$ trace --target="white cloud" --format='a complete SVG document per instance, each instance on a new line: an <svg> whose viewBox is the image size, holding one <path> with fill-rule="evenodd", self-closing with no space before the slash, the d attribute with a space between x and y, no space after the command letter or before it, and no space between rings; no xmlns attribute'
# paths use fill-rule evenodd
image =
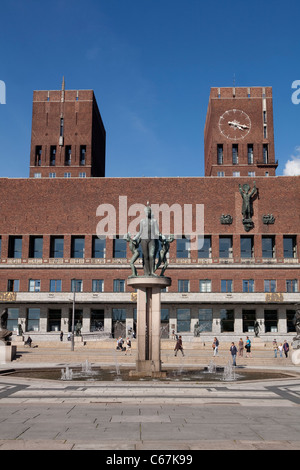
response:
<svg viewBox="0 0 300 470"><path fill-rule="evenodd" d="M288 176L295 176L300 175L300 147L296 147L296 155L291 155L290 159L286 162L285 167L283 171L283 175Z"/></svg>

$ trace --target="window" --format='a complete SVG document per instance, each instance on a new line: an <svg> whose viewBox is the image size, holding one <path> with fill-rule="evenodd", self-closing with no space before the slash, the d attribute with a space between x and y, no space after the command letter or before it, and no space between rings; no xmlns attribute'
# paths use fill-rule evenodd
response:
<svg viewBox="0 0 300 470"><path fill-rule="evenodd" d="M199 288L200 292L211 292L211 280L206 279L204 280L200 280L199 283Z"/></svg>
<svg viewBox="0 0 300 470"><path fill-rule="evenodd" d="M247 150L248 161L248 165L252 165L254 163L253 150L253 144L248 144L247 148L248 152Z"/></svg>
<svg viewBox="0 0 300 470"><path fill-rule="evenodd" d="M103 331L104 329L104 310L100 309L101 310L96 309L92 309L91 312L91 313L90 331Z"/></svg>
<svg viewBox="0 0 300 470"><path fill-rule="evenodd" d="M10 292L19 292L19 280L14 280L8 280L7 287L7 291Z"/></svg>
<svg viewBox="0 0 300 470"><path fill-rule="evenodd" d="M219 237L219 257L222 258L232 258L232 238L231 236L227 237L221 237L223 236Z"/></svg>
<svg viewBox="0 0 300 470"><path fill-rule="evenodd" d="M50 166L55 166L56 162L56 146L50 146Z"/></svg>
<svg viewBox="0 0 300 470"><path fill-rule="evenodd" d="M41 285L41 281L39 280L34 279L30 279L29 282L29 292L40 292Z"/></svg>
<svg viewBox="0 0 300 470"><path fill-rule="evenodd" d="M267 333L269 332L274 333L278 331L278 323L277 310L264 310L264 314L265 332Z"/></svg>
<svg viewBox="0 0 300 470"><path fill-rule="evenodd" d="M34 178L41 178L41 173L34 173Z"/></svg>
<svg viewBox="0 0 300 470"><path fill-rule="evenodd" d="M295 310L286 310L287 332L294 332L296 331L296 327L294 321L295 314Z"/></svg>
<svg viewBox="0 0 300 470"><path fill-rule="evenodd" d="M41 236L30 236L29 245L29 258L42 258L43 256L43 237Z"/></svg>
<svg viewBox="0 0 300 470"><path fill-rule="evenodd" d="M54 172L50 172L49 174L49 178L56 178L56 173Z"/></svg>
<svg viewBox="0 0 300 470"><path fill-rule="evenodd" d="M71 164L71 158L72 154L71 149L71 145L70 147L69 145L65 147L65 166L70 166Z"/></svg>
<svg viewBox="0 0 300 470"><path fill-rule="evenodd" d="M221 309L220 312L220 316L221 332L233 332L234 330L234 310L228 309Z"/></svg>
<svg viewBox="0 0 300 470"><path fill-rule="evenodd" d="M92 292L103 292L104 290L104 280L97 279L95 280L96 279L92 280Z"/></svg>
<svg viewBox="0 0 300 470"><path fill-rule="evenodd" d="M264 125L263 129L263 133L265 140L267 137L267 125ZM267 163L266 161L265 163Z"/></svg>
<svg viewBox="0 0 300 470"><path fill-rule="evenodd" d="M178 280L178 292L183 292L181 293L188 292L189 292L189 280Z"/></svg>
<svg viewBox="0 0 300 470"><path fill-rule="evenodd" d="M283 244L284 254L284 258L296 258L296 236L283 236Z"/></svg>
<svg viewBox="0 0 300 470"><path fill-rule="evenodd" d="M101 239L95 236L94 236L92 240L92 257L95 258L104 258L105 256L105 254L106 240L102 238Z"/></svg>
<svg viewBox="0 0 300 470"><path fill-rule="evenodd" d="M243 292L247 292L251 293L254 292L254 281L253 279L249 279L247 280L243 280Z"/></svg>
<svg viewBox="0 0 300 470"><path fill-rule="evenodd" d="M36 146L35 149L35 166L41 166L42 147L43 146Z"/></svg>
<svg viewBox="0 0 300 470"><path fill-rule="evenodd" d="M232 164L236 165L237 163L238 165L238 144L233 144L232 147Z"/></svg>
<svg viewBox="0 0 300 470"><path fill-rule="evenodd" d="M8 258L21 258L22 256L22 237L20 236L9 236L8 254Z"/></svg>
<svg viewBox="0 0 300 470"><path fill-rule="evenodd" d="M248 174L249 177L255 177L255 171L249 171Z"/></svg>
<svg viewBox="0 0 300 470"><path fill-rule="evenodd" d="M223 171L218 171L217 174L218 177L225 177L225 172Z"/></svg>
<svg viewBox="0 0 300 470"><path fill-rule="evenodd" d="M59 280L55 279L57 280L50 280L50 292L61 292L62 290L62 282L59 278Z"/></svg>
<svg viewBox="0 0 300 470"><path fill-rule="evenodd" d="M80 172L79 175L80 178L85 178L86 176L86 172Z"/></svg>
<svg viewBox="0 0 300 470"><path fill-rule="evenodd" d="M251 236L241 236L240 241L240 248L241 258L252 258L253 256L253 237Z"/></svg>
<svg viewBox="0 0 300 470"><path fill-rule="evenodd" d="M83 145L81 146L80 147L80 165L82 166L86 164L86 147L87 146Z"/></svg>
<svg viewBox="0 0 300 470"><path fill-rule="evenodd" d="M65 178L71 178L71 173L69 172L65 172L64 175Z"/></svg>
<svg viewBox="0 0 300 470"><path fill-rule="evenodd" d="M198 319L200 332L207 332L212 331L213 312L211 308L202 308L200 309L199 310L199 315Z"/></svg>
<svg viewBox="0 0 300 470"><path fill-rule="evenodd" d="M190 331L190 327L191 315L190 309L177 309L177 332L188 332Z"/></svg>
<svg viewBox="0 0 300 470"><path fill-rule="evenodd" d="M2 239L0 235L0 258L1 256L2 243Z"/></svg>
<svg viewBox="0 0 300 470"><path fill-rule="evenodd" d="M256 321L256 311L254 310L242 310L242 314L243 330L244 333L252 333L254 332L254 328Z"/></svg>
<svg viewBox="0 0 300 470"><path fill-rule="evenodd" d="M51 236L50 241L50 258L63 258L64 252L64 237L62 236Z"/></svg>
<svg viewBox="0 0 300 470"><path fill-rule="evenodd" d="M47 331L60 331L61 329L61 309L49 309L48 312L48 324Z"/></svg>
<svg viewBox="0 0 300 470"><path fill-rule="evenodd" d="M217 163L218 165L222 165L223 163L223 144L218 144L217 147Z"/></svg>
<svg viewBox="0 0 300 470"><path fill-rule="evenodd" d="M190 240L183 236L181 239L177 239L176 242L177 243L176 254L177 258L189 258L190 250Z"/></svg>
<svg viewBox="0 0 300 470"><path fill-rule="evenodd" d="M298 292L298 281L295 279L291 280L286 280L286 292L294 293Z"/></svg>
<svg viewBox="0 0 300 470"><path fill-rule="evenodd" d="M199 237L198 242L198 258L211 258L211 236L204 236L204 239L203 237Z"/></svg>
<svg viewBox="0 0 300 470"><path fill-rule="evenodd" d="M85 240L84 236L72 236L71 239L71 258L84 258L85 244Z"/></svg>
<svg viewBox="0 0 300 470"><path fill-rule="evenodd" d="M268 144L263 144L263 163L267 164L268 162Z"/></svg>
<svg viewBox="0 0 300 470"><path fill-rule="evenodd" d="M113 291L116 292L125 292L125 280L123 279L114 279L113 284Z"/></svg>
<svg viewBox="0 0 300 470"><path fill-rule="evenodd" d="M8 315L7 322L7 329L10 331L18 331L19 310L19 309L20 308L8 308L7 311Z"/></svg>
<svg viewBox="0 0 300 470"><path fill-rule="evenodd" d="M262 257L265 258L274 258L275 256L275 237L273 236L263 236L262 239Z"/></svg>
<svg viewBox="0 0 300 470"><path fill-rule="evenodd" d="M238 171L234 171L233 173L233 177L240 177L240 172Z"/></svg>
<svg viewBox="0 0 300 470"><path fill-rule="evenodd" d="M226 280L221 280L221 292L224 293L228 293L233 292L233 282L234 281L225 279Z"/></svg>
<svg viewBox="0 0 300 470"><path fill-rule="evenodd" d="M275 292L276 292L276 280L272 279L273 280L264 280L264 292L270 293Z"/></svg>
<svg viewBox="0 0 300 470"><path fill-rule="evenodd" d="M60 137L63 137L64 133L63 131L64 129L64 119L65 118L61 117L60 122Z"/></svg>
<svg viewBox="0 0 300 470"><path fill-rule="evenodd" d="M38 308L29 308L27 311L27 331L39 331L40 319L40 309Z"/></svg>
<svg viewBox="0 0 300 470"><path fill-rule="evenodd" d="M79 279L72 279L71 282L71 292L83 292L83 280Z"/></svg>
<svg viewBox="0 0 300 470"><path fill-rule="evenodd" d="M113 240L113 257L116 258L126 258L127 256L127 244L126 240L117 236L117 238Z"/></svg>

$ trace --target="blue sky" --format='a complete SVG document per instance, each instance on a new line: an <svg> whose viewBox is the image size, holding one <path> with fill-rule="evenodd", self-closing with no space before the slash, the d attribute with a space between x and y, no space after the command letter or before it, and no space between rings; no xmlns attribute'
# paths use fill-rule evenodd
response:
<svg viewBox="0 0 300 470"><path fill-rule="evenodd" d="M2 0L0 4L1 29L0 34L0 79L6 83L6 105L0 105L0 177L28 177L31 130L32 94L34 89L59 89L64 75L67 89L94 89L107 134L106 176L204 176L203 134L210 86L232 86L234 75L236 86L272 86L275 130L275 151L279 164L277 175L283 175L287 161L300 167L300 105L292 104L292 83L300 78L300 43L299 28L300 6L299 0L278 1L274 0L243 2L239 1L159 0L32 0Z"/></svg>

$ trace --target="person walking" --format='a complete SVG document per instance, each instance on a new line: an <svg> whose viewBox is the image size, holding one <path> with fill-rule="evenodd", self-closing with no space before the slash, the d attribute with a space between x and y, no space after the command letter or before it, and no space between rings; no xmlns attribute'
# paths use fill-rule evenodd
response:
<svg viewBox="0 0 300 470"><path fill-rule="evenodd" d="M285 352L285 357L288 358L289 346L289 345L285 339L284 341L283 348L284 354Z"/></svg>
<svg viewBox="0 0 300 470"><path fill-rule="evenodd" d="M237 349L233 341L231 344L230 351L232 356L233 366L236 366L236 361Z"/></svg>
<svg viewBox="0 0 300 470"><path fill-rule="evenodd" d="M251 342L248 336L247 335L245 347L246 349L246 357L249 357L250 354L250 357L252 357L251 348Z"/></svg>
<svg viewBox="0 0 300 470"><path fill-rule="evenodd" d="M127 337L126 344L126 350L125 354L126 356L128 351L130 356L131 354L131 341L129 337Z"/></svg>
<svg viewBox="0 0 300 470"><path fill-rule="evenodd" d="M278 347L280 358L284 357L282 355L283 350L283 346L281 342Z"/></svg>
<svg viewBox="0 0 300 470"><path fill-rule="evenodd" d="M218 356L218 352L219 342L217 338L215 336L214 339L212 346L213 348L213 354L214 356Z"/></svg>
<svg viewBox="0 0 300 470"><path fill-rule="evenodd" d="M183 337L179 336L176 343L174 350L175 352L175 356L177 356L177 352L180 350L182 354L183 357L184 355L182 343L182 338Z"/></svg>
<svg viewBox="0 0 300 470"><path fill-rule="evenodd" d="M238 344L238 353L239 357L243 357L244 343L241 337Z"/></svg>
<svg viewBox="0 0 300 470"><path fill-rule="evenodd" d="M63 331L61 331L60 336L60 341L63 341L63 335L64 335Z"/></svg>
<svg viewBox="0 0 300 470"><path fill-rule="evenodd" d="M277 358L277 355L278 347L276 339L275 340L274 338L273 343L274 357Z"/></svg>

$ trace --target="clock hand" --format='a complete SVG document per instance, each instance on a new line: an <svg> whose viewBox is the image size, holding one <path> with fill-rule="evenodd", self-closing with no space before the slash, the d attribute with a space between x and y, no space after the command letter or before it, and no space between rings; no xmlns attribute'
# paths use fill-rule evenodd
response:
<svg viewBox="0 0 300 470"><path fill-rule="evenodd" d="M240 124L238 121L228 121L228 124L234 127L236 127L241 130L247 129L248 127L248 126Z"/></svg>

